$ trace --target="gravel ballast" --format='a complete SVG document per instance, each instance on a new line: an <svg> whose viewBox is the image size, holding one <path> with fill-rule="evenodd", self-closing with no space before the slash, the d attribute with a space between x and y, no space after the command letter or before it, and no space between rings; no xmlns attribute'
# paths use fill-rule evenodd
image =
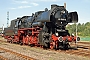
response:
<svg viewBox="0 0 90 60"><path fill-rule="evenodd" d="M38 48L26 46L23 46L15 44L8 43L2 42L4 43L0 42L0 47L3 48L8 49L13 51L24 55L29 56L38 60L90 60L90 58L84 56L80 56L67 54L63 52L59 53L61 52L47 50L43 50L42 48ZM10 57L8 54L7 57ZM0 54L1 54L1 53L0 52ZM13 58L13 60L14 60L14 59Z"/></svg>

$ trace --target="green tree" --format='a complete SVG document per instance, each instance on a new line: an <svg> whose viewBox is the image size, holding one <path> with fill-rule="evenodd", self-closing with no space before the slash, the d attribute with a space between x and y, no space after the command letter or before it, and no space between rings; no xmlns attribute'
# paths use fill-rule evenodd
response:
<svg viewBox="0 0 90 60"><path fill-rule="evenodd" d="M82 23L84 24L78 23L77 26L77 32L79 36L90 36L90 22L86 22L88 23ZM66 26L67 30L69 30L70 35L72 33L76 34L76 24L69 25L69 23L67 27Z"/></svg>

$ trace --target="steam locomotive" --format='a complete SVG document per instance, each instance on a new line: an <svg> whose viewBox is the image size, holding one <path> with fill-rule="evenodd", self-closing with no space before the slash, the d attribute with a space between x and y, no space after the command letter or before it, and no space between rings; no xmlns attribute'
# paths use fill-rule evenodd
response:
<svg viewBox="0 0 90 60"><path fill-rule="evenodd" d="M46 7L45 10L46 11L42 11L34 12L36 13L31 15L33 16L25 16L12 20L11 23L10 27L4 29L4 36L7 40L7 42L16 43L18 43L22 45L23 44L27 44L31 46L43 46L44 48L57 49L64 48L62 49L67 49L71 46L70 45L69 43L73 41L76 42L76 39L78 40L80 39L77 39L79 37L73 36L71 36L68 31L67 29L66 31L66 25L69 23L77 23L78 21L78 16L77 12L68 12L64 6L61 6L53 4L52 6L51 4L51 8L49 11Z"/></svg>

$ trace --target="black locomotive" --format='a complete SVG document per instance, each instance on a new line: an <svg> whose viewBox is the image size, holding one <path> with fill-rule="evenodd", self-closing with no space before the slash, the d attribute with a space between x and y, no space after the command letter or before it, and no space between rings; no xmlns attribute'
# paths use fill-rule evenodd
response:
<svg viewBox="0 0 90 60"><path fill-rule="evenodd" d="M46 7L45 10L46 11L42 11L34 12L36 13L31 15L33 16L24 16L11 21L11 23L10 27L6 28L5 27L5 32L4 34L7 39L7 41L12 42L17 42L23 44L35 45L39 45L44 47L53 49L66 48L64 49L69 48L69 42L76 41L77 37L75 36L71 37L73 36L70 36L69 32L65 28L68 23L77 23L78 21L78 16L77 12L68 12L64 6L54 5L56 4L52 5L51 4L51 8L49 11Z"/></svg>

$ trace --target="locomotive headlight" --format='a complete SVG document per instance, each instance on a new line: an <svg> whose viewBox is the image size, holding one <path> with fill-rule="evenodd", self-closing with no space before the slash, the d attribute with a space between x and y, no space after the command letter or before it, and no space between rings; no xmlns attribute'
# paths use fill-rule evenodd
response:
<svg viewBox="0 0 90 60"><path fill-rule="evenodd" d="M56 36L58 36L58 33L56 33Z"/></svg>

